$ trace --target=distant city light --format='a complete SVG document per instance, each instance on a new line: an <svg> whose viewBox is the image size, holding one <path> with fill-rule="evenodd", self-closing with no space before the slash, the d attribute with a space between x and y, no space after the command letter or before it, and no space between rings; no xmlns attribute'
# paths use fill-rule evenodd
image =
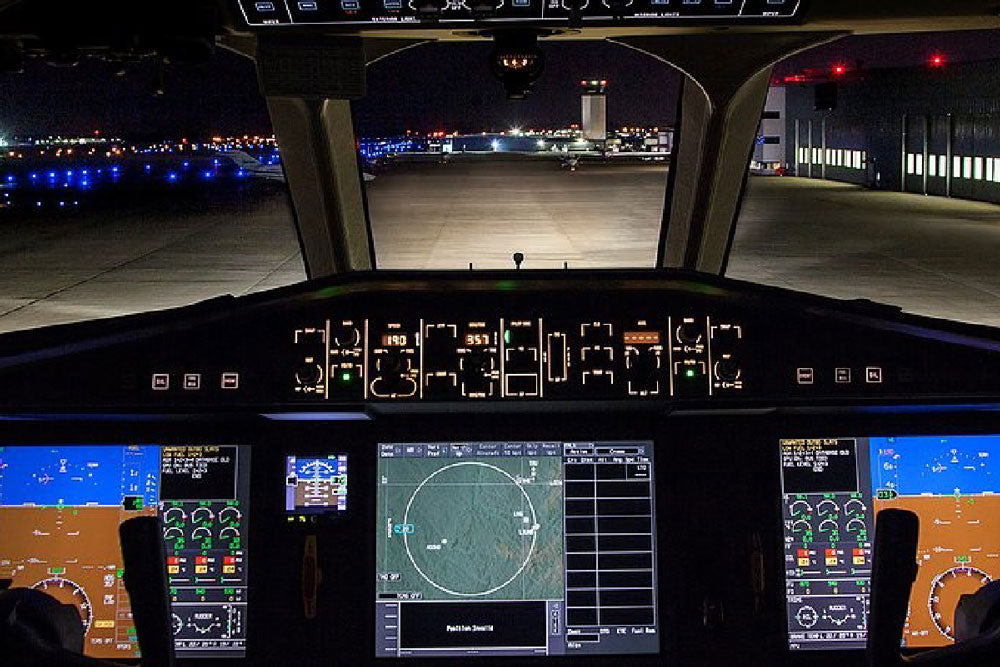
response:
<svg viewBox="0 0 1000 667"><path fill-rule="evenodd" d="M494 139L491 143L492 149L494 151L498 151L500 148L500 143L498 139Z"/></svg>
<svg viewBox="0 0 1000 667"><path fill-rule="evenodd" d="M538 148L545 148L546 144L546 142L542 139L538 139L537 144Z"/></svg>

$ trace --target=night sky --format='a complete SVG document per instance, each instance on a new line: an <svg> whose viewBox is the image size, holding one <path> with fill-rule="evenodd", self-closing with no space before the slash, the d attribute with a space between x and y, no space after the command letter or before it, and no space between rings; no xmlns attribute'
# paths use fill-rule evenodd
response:
<svg viewBox="0 0 1000 667"><path fill-rule="evenodd" d="M578 80L588 77L609 79L608 113L610 125L669 125L674 119L679 77L669 66L629 49L601 42L542 43L548 67L528 101L509 102L487 68L488 43L436 44L411 49L370 67L367 97L355 103L358 135L395 134L409 129L474 132L515 127L561 127L579 121ZM57 69L31 61L23 75L0 74L0 136L105 133L139 140L167 137L205 138L214 135L271 133L252 62L220 49L209 65L172 67L163 97L154 96L154 71L151 65L141 65L119 79L107 65L88 61L74 68ZM934 52L944 53L950 63L1000 57L998 30L966 33L855 37L799 55L779 65L778 74L792 73L806 67L828 67L835 62L872 67L920 65Z"/></svg>

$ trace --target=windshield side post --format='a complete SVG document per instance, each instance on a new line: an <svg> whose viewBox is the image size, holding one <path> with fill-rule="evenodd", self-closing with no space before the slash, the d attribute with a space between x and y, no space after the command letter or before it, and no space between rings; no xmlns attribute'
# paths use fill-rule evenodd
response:
<svg viewBox="0 0 1000 667"><path fill-rule="evenodd" d="M346 37L305 39L273 39L258 43L256 54L260 78L276 138L281 150L282 162L294 210L297 229L307 276L317 278L345 272L375 269L375 252L365 199L350 100L364 95L366 68L370 63L425 41L394 39L361 39ZM299 76L287 77L288 71L297 71Z"/></svg>
<svg viewBox="0 0 1000 667"><path fill-rule="evenodd" d="M707 37L682 35L616 38L611 41L642 51L679 69L684 75L679 126L683 128L679 135L670 168L675 171L669 180L674 190L667 193L660 233L658 257L662 268L681 268L715 274L724 272L746 182L750 160L769 86L773 65L783 58L811 47L838 39L846 33L817 32L764 34L728 33Z"/></svg>

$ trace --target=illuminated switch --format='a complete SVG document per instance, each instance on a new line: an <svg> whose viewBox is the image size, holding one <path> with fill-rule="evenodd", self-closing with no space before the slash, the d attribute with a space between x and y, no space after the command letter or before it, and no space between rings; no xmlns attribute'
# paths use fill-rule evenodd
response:
<svg viewBox="0 0 1000 667"><path fill-rule="evenodd" d="M199 390L201 386L201 374L195 373L189 373L184 375L183 380L183 386L185 390Z"/></svg>
<svg viewBox="0 0 1000 667"><path fill-rule="evenodd" d="M156 373L152 375L152 389L158 391L164 391L169 389L170 383L170 378L169 374L163 373Z"/></svg>
<svg viewBox="0 0 1000 667"><path fill-rule="evenodd" d="M799 558L797 562L798 566L801 567L808 567L810 564L810 559L808 558Z"/></svg>
<svg viewBox="0 0 1000 667"><path fill-rule="evenodd" d="M167 564L170 565L175 565L179 564L179 557L177 556L168 556L166 559Z"/></svg>
<svg viewBox="0 0 1000 667"><path fill-rule="evenodd" d="M825 553L825 562L827 566L836 566L838 563L838 559L836 550L832 549L827 549Z"/></svg>
<svg viewBox="0 0 1000 667"><path fill-rule="evenodd" d="M853 565L864 565L866 561L865 554L863 549L853 549Z"/></svg>
<svg viewBox="0 0 1000 667"><path fill-rule="evenodd" d="M226 574L234 574L236 571L236 567L233 565L224 565L223 568L223 573Z"/></svg>
<svg viewBox="0 0 1000 667"><path fill-rule="evenodd" d="M205 565L196 565L195 569L195 573L198 574L206 574L208 571L208 567Z"/></svg>
<svg viewBox="0 0 1000 667"><path fill-rule="evenodd" d="M870 384L878 384L882 383L883 375L881 367L866 367L866 382Z"/></svg>
<svg viewBox="0 0 1000 667"><path fill-rule="evenodd" d="M177 565L168 565L168 574L179 574L181 568Z"/></svg>
<svg viewBox="0 0 1000 667"><path fill-rule="evenodd" d="M815 376L814 369L810 367L801 367L796 369L796 377L798 385L813 385Z"/></svg>
<svg viewBox="0 0 1000 667"><path fill-rule="evenodd" d="M233 556L224 556L223 561L224 565L231 565L235 564L236 560L237 559Z"/></svg>
<svg viewBox="0 0 1000 667"><path fill-rule="evenodd" d="M240 382L240 375L236 372L223 372L221 378L221 388L225 390L235 390L239 388Z"/></svg>

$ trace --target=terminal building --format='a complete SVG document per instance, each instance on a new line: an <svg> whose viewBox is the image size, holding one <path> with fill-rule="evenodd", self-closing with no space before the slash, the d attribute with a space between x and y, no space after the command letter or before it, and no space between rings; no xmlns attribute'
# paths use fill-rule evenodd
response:
<svg viewBox="0 0 1000 667"><path fill-rule="evenodd" d="M830 179L881 189L978 200L1000 203L1000 61L951 64L936 55L923 67L858 70L837 66L823 80L801 75L787 76L782 83L785 100L786 162L790 173L805 177Z"/></svg>

